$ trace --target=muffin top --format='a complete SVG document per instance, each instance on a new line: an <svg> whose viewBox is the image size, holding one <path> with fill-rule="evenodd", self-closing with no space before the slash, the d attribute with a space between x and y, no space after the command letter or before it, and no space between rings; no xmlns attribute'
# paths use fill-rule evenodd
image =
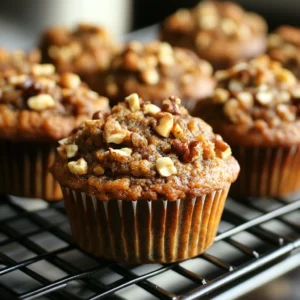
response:
<svg viewBox="0 0 300 300"><path fill-rule="evenodd" d="M219 135L214 134L211 127L200 119L191 117L185 108L180 105L180 99L173 96L165 100L161 109L150 102L145 102L136 94L131 94L122 102L112 108L111 113L96 113L93 119L85 122L76 133L61 141L58 150L58 155L52 169L53 176L64 186L94 195L101 200L117 199L122 200L175 200L200 196L225 187L236 179L239 171L239 167L236 161L231 155L231 149L222 139Z"/></svg>
<svg viewBox="0 0 300 300"><path fill-rule="evenodd" d="M80 24L72 30L64 27L53 27L48 29L43 35L40 43L44 62L48 62L53 63L56 67L58 72L63 72L67 71L77 73L81 75L96 72L94 71L104 70L108 67L112 57L116 53L117 47L110 34L105 28L94 25L88 24Z"/></svg>
<svg viewBox="0 0 300 300"><path fill-rule="evenodd" d="M280 63L272 60L267 56L261 56L247 63L240 63L230 69L216 72L217 87L213 96L204 103L198 106L196 114L203 118L212 125L217 132L223 135L230 144L240 144L252 146L268 146L277 145L286 146L300 142L300 87L299 83L293 74L288 70L283 68Z"/></svg>
<svg viewBox="0 0 300 300"><path fill-rule="evenodd" d="M197 99L211 94L213 89L212 70L211 65L207 62L198 58L197 55L188 49L176 48L171 47L168 43L156 41L147 44L143 44L137 41L132 41L126 45L123 51L113 59L110 70L105 81L105 95L118 101L122 101L126 95L136 92L146 101L159 100L163 100L173 94L177 95L183 99Z"/></svg>
<svg viewBox="0 0 300 300"><path fill-rule="evenodd" d="M285 68L287 68L295 74L297 78L300 78L300 28L293 27L289 26L281 26L273 33L269 35L268 42L268 52L271 58L281 62Z"/></svg>
<svg viewBox="0 0 300 300"><path fill-rule="evenodd" d="M15 74L19 72L23 72L24 70L28 71L30 68L31 64L38 63L40 63L41 59L41 55L39 50L38 49L34 49L30 51L27 53L21 50L9 51L5 49L0 47L0 71L2 75L6 75Z"/></svg>
<svg viewBox="0 0 300 300"><path fill-rule="evenodd" d="M266 43L265 38L267 30L267 26L263 18L254 13L243 10L242 7L234 3L226 1L222 2L204 1L191 9L181 9L165 20L162 30L163 39L168 40L168 36L172 44L183 46L194 49L203 58L214 63L221 63L221 60L232 60L233 62L239 59L253 56L264 52Z"/></svg>
<svg viewBox="0 0 300 300"><path fill-rule="evenodd" d="M108 110L108 99L100 96L96 93L88 89L85 84L81 83L79 76L71 73L57 74L53 65L49 64L27 64L25 69L14 70L8 74L5 72L0 72L0 139L19 140L54 141L59 140L67 135L84 120L91 117L95 111L102 110Z"/></svg>

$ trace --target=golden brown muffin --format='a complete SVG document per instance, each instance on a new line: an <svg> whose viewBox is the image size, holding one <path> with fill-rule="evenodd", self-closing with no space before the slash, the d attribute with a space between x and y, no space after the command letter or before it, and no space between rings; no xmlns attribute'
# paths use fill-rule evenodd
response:
<svg viewBox="0 0 300 300"><path fill-rule="evenodd" d="M143 44L136 41L132 41L126 46L122 52L113 59L111 67L106 76L102 94L108 96L113 104L122 101L129 94L136 92L146 101L150 101L159 106L162 106L162 101L171 95L178 95L182 100L182 104L189 110L193 110L198 101L212 94L214 83L212 76L212 66L207 62L198 58L197 55L188 49L176 48L171 47L168 43L155 41L147 44Z"/></svg>
<svg viewBox="0 0 300 300"><path fill-rule="evenodd" d="M280 27L273 33L269 35L268 42L268 53L272 59L276 60L282 63L284 67L292 71L299 80L300 76L300 28L293 27L284 25Z"/></svg>
<svg viewBox="0 0 300 300"><path fill-rule="evenodd" d="M272 61L268 56L262 56L247 63L241 63L227 70L216 72L217 86L213 97L205 101L197 108L195 115L200 116L210 124L216 132L222 135L232 148L234 154L241 166L241 174L231 191L234 195L243 196L282 196L294 192L300 188L300 86L294 75L289 70L282 68L279 62Z"/></svg>
<svg viewBox="0 0 300 300"><path fill-rule="evenodd" d="M40 43L42 54L43 62L54 64L59 73L66 72L72 72L77 74L94 90L98 91L94 81L95 73L99 78L108 67L112 58L116 53L119 47L114 40L109 32L105 28L90 24L80 24L73 29L70 29L58 26L50 28L43 33Z"/></svg>
<svg viewBox="0 0 300 300"><path fill-rule="evenodd" d="M109 259L131 263L161 262L162 263L182 260L199 254L212 244L221 216L229 187L238 175L239 167L236 161L231 155L231 149L220 136L213 133L211 127L200 119L191 117L185 108L180 105L180 99L173 96L163 102L162 109L149 102L145 102L136 94L132 94L113 108L110 114L96 114L93 120L86 121L78 131L63 141L58 149L58 155L52 168L52 174L61 184L74 240L78 243L80 247L91 254Z"/></svg>
<svg viewBox="0 0 300 300"><path fill-rule="evenodd" d="M185 47L193 50L198 54L200 58L205 59L211 63L215 69L220 69L228 67L236 63L256 56L263 53L266 48L266 38L267 26L263 18L254 13L243 10L239 5L227 1L223 2L203 1L195 7L191 9L181 9L166 19L161 28L161 39L168 42L174 46Z"/></svg>
<svg viewBox="0 0 300 300"><path fill-rule="evenodd" d="M0 183L0 192L18 196L44 198L48 200L56 200L61 199L61 192L59 186L48 172L48 167L53 162L55 143L67 135L83 121L91 117L96 110L108 110L108 99L100 96L86 87L81 81L78 75L70 73L56 74L54 66L50 64L31 64L30 68L26 63L26 68L21 72L21 67L17 72L14 68L10 74L0 72L0 139L1 163L2 169Z"/></svg>

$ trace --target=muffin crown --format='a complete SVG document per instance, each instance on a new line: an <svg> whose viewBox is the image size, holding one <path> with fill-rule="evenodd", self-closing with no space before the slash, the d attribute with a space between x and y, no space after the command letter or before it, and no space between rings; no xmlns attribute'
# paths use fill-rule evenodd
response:
<svg viewBox="0 0 300 300"><path fill-rule="evenodd" d="M111 113L96 113L93 120L86 121L75 134L61 141L58 149L59 155L58 161L62 161L65 167L66 174L65 178L72 176L76 178L83 176L88 183L121 178L123 183L129 185L132 181L136 183L141 180L140 185L145 185L149 187L150 182L162 184L161 186L169 180L170 188L181 189L181 181L185 178L191 177L192 172L196 178L206 169L219 165L226 166L232 160L230 147L224 142L220 136L213 133L211 127L201 120L190 116L180 104L181 100L173 96L165 100L161 109L149 102L145 102L135 93L126 98L125 102L119 104L112 108ZM232 181L233 173L229 171L227 180ZM58 175L59 171L55 166L54 175ZM72 181L65 179L68 185ZM174 187L176 180L178 187ZM167 196L172 199L172 194Z"/></svg>
<svg viewBox="0 0 300 300"><path fill-rule="evenodd" d="M41 59L41 54L39 50L38 49L34 49L27 53L21 50L17 50L10 52L9 51L5 49L0 47L0 71L2 75L8 75L13 74L18 72L29 71L31 64L36 64L40 63Z"/></svg>
<svg viewBox="0 0 300 300"><path fill-rule="evenodd" d="M2 117L0 120L0 125L3 129L0 134L2 138L15 139L22 139L47 138L57 140L70 133L73 128L79 125L81 121L92 116L93 112L101 109L108 110L108 99L100 96L96 93L90 90L81 81L78 75L72 73L56 74L54 66L50 64L29 64L24 68L11 68L9 72L3 72L0 76L0 110ZM36 136L32 136L35 132Z"/></svg>
<svg viewBox="0 0 300 300"><path fill-rule="evenodd" d="M105 92L104 94L113 99L116 98L117 102L122 101L126 95L136 92L140 94L145 101L156 101L161 102L170 95L175 94L181 97L182 100L193 99L197 100L204 95L211 94L214 83L212 79L212 66L206 61L198 58L196 54L189 50L170 46L168 43L156 41L147 44L143 44L137 41L132 41L126 45L122 52L113 59L110 70L106 77L104 86Z"/></svg>
<svg viewBox="0 0 300 300"><path fill-rule="evenodd" d="M294 122L299 116L300 112L299 108L300 98L300 86L295 77L291 72L281 67L280 63L273 61L268 56L262 56L247 63L241 63L227 70L217 71L215 75L218 82L217 87L212 98L212 103L222 108L224 115L231 123L252 126L260 128L264 124L263 126L277 127L284 123Z"/></svg>
<svg viewBox="0 0 300 300"><path fill-rule="evenodd" d="M100 70L105 70L109 65L112 56L116 52L118 47L111 37L108 31L101 27L95 25L82 23L72 30L62 27L53 27L48 29L44 34L41 41L41 45L44 61L53 62L60 72L66 71L70 71L82 73Z"/></svg>
<svg viewBox="0 0 300 300"><path fill-rule="evenodd" d="M226 2L203 1L191 10L183 9L178 10L169 20L167 25L171 26L171 27L180 31L191 31L195 29L200 30L198 38L198 42L204 44L208 38L213 38L212 34L213 32L215 38L220 38L242 40L247 40L256 35L267 30L267 26L263 19L257 14L243 10L241 6L231 2Z"/></svg>
<svg viewBox="0 0 300 300"><path fill-rule="evenodd" d="M281 26L273 33L269 35L268 40L268 53L272 59L276 60L280 62L287 68L293 72L300 79L300 28L293 27L289 26Z"/></svg>

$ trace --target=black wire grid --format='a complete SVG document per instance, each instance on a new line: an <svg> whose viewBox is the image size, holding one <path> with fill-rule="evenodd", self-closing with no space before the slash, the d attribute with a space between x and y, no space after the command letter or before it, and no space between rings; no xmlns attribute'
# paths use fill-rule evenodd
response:
<svg viewBox="0 0 300 300"><path fill-rule="evenodd" d="M97 259L83 252L73 244L65 211L62 202L51 204L45 209L32 212L27 211L14 204L8 197L2 196L0 203L0 299L91 299L197 299L205 297L231 283L282 259L289 255L293 255L300 246L300 199L251 199L239 201L228 199L218 234L212 247L202 255L184 262L161 265L155 264L132 266Z"/></svg>

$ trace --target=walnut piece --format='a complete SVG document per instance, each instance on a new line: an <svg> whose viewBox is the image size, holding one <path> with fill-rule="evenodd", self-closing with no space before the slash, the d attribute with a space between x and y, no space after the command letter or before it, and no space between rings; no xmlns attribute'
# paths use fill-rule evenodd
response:
<svg viewBox="0 0 300 300"><path fill-rule="evenodd" d="M157 106L153 104L145 104L143 107L143 112L146 114L154 115L162 111L161 110L158 106Z"/></svg>
<svg viewBox="0 0 300 300"><path fill-rule="evenodd" d="M173 127L174 122L172 114L166 112L162 112L161 115L160 119L158 121L158 125L154 128L156 132L160 135L164 137L168 137Z"/></svg>
<svg viewBox="0 0 300 300"><path fill-rule="evenodd" d="M180 140L184 138L184 132L180 125L177 123L173 126L172 131L172 132L175 137L175 138Z"/></svg>
<svg viewBox="0 0 300 300"><path fill-rule="evenodd" d="M79 76L75 74L71 73L65 73L61 75L60 82L61 86L67 88L74 89L80 86L81 82L81 80Z"/></svg>
<svg viewBox="0 0 300 300"><path fill-rule="evenodd" d="M100 165L98 165L93 168L93 172L94 174L100 176L98 175L103 175L105 173L105 169Z"/></svg>
<svg viewBox="0 0 300 300"><path fill-rule="evenodd" d="M31 70L32 74L36 76L45 76L54 74L55 70L55 69L54 65L50 64L34 64L33 66L32 64Z"/></svg>
<svg viewBox="0 0 300 300"><path fill-rule="evenodd" d="M88 169L87 163L84 158L80 158L79 160L70 162L68 163L68 167L70 172L75 175L83 175L87 173Z"/></svg>
<svg viewBox="0 0 300 300"><path fill-rule="evenodd" d="M164 177L168 177L169 176L177 173L177 170L171 158L167 157L161 157L156 160L156 168L160 175Z"/></svg>
<svg viewBox="0 0 300 300"><path fill-rule="evenodd" d="M39 94L39 95L28 98L27 103L30 109L37 111L41 111L52 107L55 105L55 102L52 96L48 94Z"/></svg>
<svg viewBox="0 0 300 300"><path fill-rule="evenodd" d="M139 97L137 93L134 93L130 95L125 98L125 101L128 102L129 107L132 112L135 112L140 110L140 101Z"/></svg>
<svg viewBox="0 0 300 300"><path fill-rule="evenodd" d="M74 144L70 144L72 145L65 145L65 150L68 158L71 158L77 155L78 151L78 146Z"/></svg>
<svg viewBox="0 0 300 300"><path fill-rule="evenodd" d="M104 137L107 143L121 144L124 140L127 135L128 131L127 130L122 128L119 122L113 119L107 121L104 126Z"/></svg>

